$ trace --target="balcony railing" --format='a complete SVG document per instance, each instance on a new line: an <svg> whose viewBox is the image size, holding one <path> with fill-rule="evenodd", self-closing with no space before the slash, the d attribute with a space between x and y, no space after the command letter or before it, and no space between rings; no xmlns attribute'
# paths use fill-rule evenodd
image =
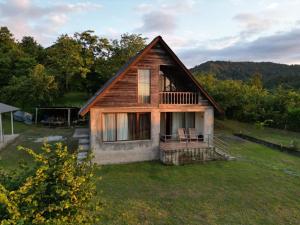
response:
<svg viewBox="0 0 300 225"><path fill-rule="evenodd" d="M195 92L160 92L160 104L203 104L203 105L207 104L207 101L202 99L200 94Z"/></svg>

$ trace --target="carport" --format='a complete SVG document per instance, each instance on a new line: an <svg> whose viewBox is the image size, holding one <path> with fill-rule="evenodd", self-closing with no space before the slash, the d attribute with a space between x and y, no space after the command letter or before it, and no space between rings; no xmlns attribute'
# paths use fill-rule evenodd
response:
<svg viewBox="0 0 300 225"><path fill-rule="evenodd" d="M18 111L19 109L13 106L8 105L3 103L0 103L0 143L3 143L7 141L12 139L15 135L14 136L13 113L14 111ZM5 113L10 113L11 121L11 135L4 135L3 127L2 114L4 114Z"/></svg>

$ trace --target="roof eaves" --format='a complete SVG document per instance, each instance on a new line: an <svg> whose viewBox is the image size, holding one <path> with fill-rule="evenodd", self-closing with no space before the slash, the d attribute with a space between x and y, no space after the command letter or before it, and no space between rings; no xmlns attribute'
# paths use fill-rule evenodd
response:
<svg viewBox="0 0 300 225"><path fill-rule="evenodd" d="M117 78L133 63L140 55L144 53L145 50L155 42L159 40L160 39L162 39L161 36L158 36L155 38L146 46L134 56L127 61L119 70L116 74L107 81L87 102L79 111L79 114L83 116L84 115L88 112L86 110L95 100L106 88L110 86L113 82Z"/></svg>

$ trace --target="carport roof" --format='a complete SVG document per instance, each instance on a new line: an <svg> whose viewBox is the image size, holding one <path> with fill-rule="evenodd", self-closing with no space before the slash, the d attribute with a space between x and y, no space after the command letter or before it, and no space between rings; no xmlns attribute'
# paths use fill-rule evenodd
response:
<svg viewBox="0 0 300 225"><path fill-rule="evenodd" d="M1 113L11 112L16 111L20 109L13 106L8 105L3 103L0 103L0 113Z"/></svg>

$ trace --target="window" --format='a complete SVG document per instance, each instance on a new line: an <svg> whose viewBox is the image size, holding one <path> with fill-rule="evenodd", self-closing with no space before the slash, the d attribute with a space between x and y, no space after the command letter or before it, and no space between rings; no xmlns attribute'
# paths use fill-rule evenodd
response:
<svg viewBox="0 0 300 225"><path fill-rule="evenodd" d="M143 140L150 139L151 129L151 114L147 112L145 113L105 113L102 118L103 124L103 141L106 142L118 141L135 140Z"/></svg>
<svg viewBox="0 0 300 225"><path fill-rule="evenodd" d="M108 141L114 141L116 138L115 126L116 126L115 114L111 113L108 113L103 116L103 140Z"/></svg>
<svg viewBox="0 0 300 225"><path fill-rule="evenodd" d="M171 81L163 71L161 71L159 72L160 76L160 91L163 92L169 92L176 91L176 88L174 82Z"/></svg>
<svg viewBox="0 0 300 225"><path fill-rule="evenodd" d="M148 69L139 69L138 72L138 103L150 103L150 70Z"/></svg>

